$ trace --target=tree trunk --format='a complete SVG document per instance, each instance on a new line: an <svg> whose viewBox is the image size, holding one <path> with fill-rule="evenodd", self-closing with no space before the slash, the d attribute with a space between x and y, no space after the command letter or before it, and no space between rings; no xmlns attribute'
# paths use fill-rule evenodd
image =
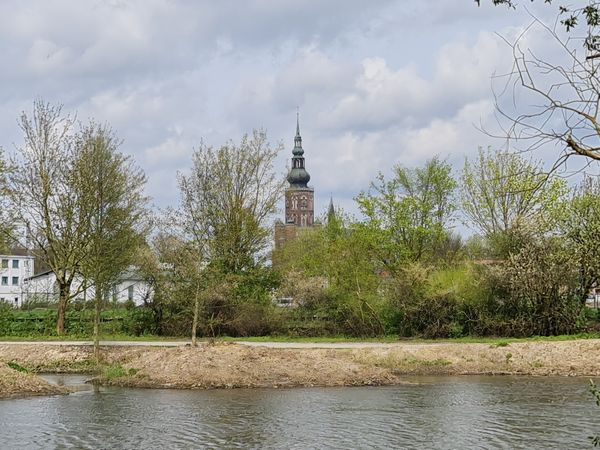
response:
<svg viewBox="0 0 600 450"><path fill-rule="evenodd" d="M59 283L59 299L57 311L57 323L56 327L57 335L63 335L65 330L65 316L66 308L70 293L70 284L66 283Z"/></svg>
<svg viewBox="0 0 600 450"><path fill-rule="evenodd" d="M192 334L191 338L192 342L192 346L196 347L197 345L197 328L199 312L199 292L197 291L195 296L194 307L193 319L192 328Z"/></svg>
<svg viewBox="0 0 600 450"><path fill-rule="evenodd" d="M95 291L95 295L94 304L95 308L94 319L93 335L94 347L94 356L96 363L100 362L99 334L100 330L100 314L101 310L102 294L103 290L96 283Z"/></svg>

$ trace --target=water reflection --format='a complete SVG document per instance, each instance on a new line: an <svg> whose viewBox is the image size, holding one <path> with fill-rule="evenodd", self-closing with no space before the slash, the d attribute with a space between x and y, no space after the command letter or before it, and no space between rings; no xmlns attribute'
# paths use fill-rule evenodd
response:
<svg viewBox="0 0 600 450"><path fill-rule="evenodd" d="M144 390L109 388L86 391L67 396L8 400L0 402L0 448L149 448L444 448L590 448L588 436L599 431L596 408L587 389L587 379L514 377L418 377L407 379L412 383L401 386L380 388L277 389L192 391Z"/></svg>

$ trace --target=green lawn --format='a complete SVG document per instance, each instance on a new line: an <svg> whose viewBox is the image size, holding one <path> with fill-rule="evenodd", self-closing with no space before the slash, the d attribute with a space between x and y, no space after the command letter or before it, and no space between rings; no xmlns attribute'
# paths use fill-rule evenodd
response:
<svg viewBox="0 0 600 450"><path fill-rule="evenodd" d="M308 337L268 336L246 337L245 338L224 336L215 338L216 341L234 342L239 341L262 342L334 343L347 342L404 343L487 343L501 346L513 342L544 341L563 341L583 339L600 339L600 333L582 333L581 334L554 336L536 336L525 338L495 337L475 337L471 336L451 339L435 339L401 338L397 336L387 336L376 338L366 338L342 336L324 337ZM70 335L64 336L0 336L0 341L10 342L21 341L41 342L50 341L90 341L92 336ZM100 340L123 341L185 341L190 339L186 337L175 337L151 336L103 335ZM209 341L211 338L203 337L198 341Z"/></svg>

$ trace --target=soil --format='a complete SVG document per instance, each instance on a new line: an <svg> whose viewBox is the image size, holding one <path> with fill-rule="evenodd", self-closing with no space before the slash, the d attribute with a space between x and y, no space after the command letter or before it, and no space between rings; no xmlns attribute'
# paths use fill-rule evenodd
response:
<svg viewBox="0 0 600 450"><path fill-rule="evenodd" d="M555 375L566 376L600 376L600 340L576 340L555 342L532 341L499 345L451 343L399 344L389 348L323 349L280 349L248 346L230 343L207 344L197 347L106 347L102 349L103 359L101 368L94 364L90 347L45 345L40 343L29 345L0 345L0 361L15 361L33 371L43 371L88 373L99 370L98 383L151 388L180 388L191 389L212 388L383 385L403 383L403 375L425 375L442 374L453 375L486 374Z"/></svg>

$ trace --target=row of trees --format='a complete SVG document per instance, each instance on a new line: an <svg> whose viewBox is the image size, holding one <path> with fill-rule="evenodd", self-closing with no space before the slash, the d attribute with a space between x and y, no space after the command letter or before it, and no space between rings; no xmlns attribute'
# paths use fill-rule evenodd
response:
<svg viewBox="0 0 600 450"><path fill-rule="evenodd" d="M262 317L270 304L270 293L276 282L274 272L267 267L271 237L269 220L284 190L284 180L275 175L273 164L281 147L271 148L264 132L259 130L243 138L239 145L230 142L217 149L202 144L194 153L191 171L178 177L181 194L180 205L151 218L147 199L144 194L145 176L132 160L119 151L120 142L108 126L91 122L81 125L59 108L36 100L32 115L22 113L19 122L25 141L10 159L0 158L2 217L2 235L6 246L23 245L36 256L36 265L46 267L55 274L58 291L56 332L61 335L65 329L65 313L69 304L82 290L92 287L95 293L95 339L97 345L100 311L106 295L127 267L135 263L156 292L141 317L150 316L150 326L140 325L143 332L182 333L182 322L196 340L196 330L215 333L234 325L241 313L249 315L243 326L254 323L250 316ZM85 283L74 282L79 276Z"/></svg>
<svg viewBox="0 0 600 450"><path fill-rule="evenodd" d="M457 183L448 164L434 157L421 168L412 169L396 166L391 179L379 176L368 191L360 193L356 200L365 220L340 217L302 236L279 255L289 295L299 300L307 316L328 318L321 326L339 332L367 335L394 333L406 335L449 336L467 334L523 335L569 333L581 327L584 302L591 288L600 282L598 230L600 226L600 182L588 177L575 189L569 189L564 180L541 170L541 166L516 154L480 150L476 157L466 161ZM465 242L452 229L460 213L479 233Z"/></svg>
<svg viewBox="0 0 600 450"><path fill-rule="evenodd" d="M83 124L62 113L61 108L37 100L31 115L23 113L18 121L25 141L10 160L1 159L3 241L8 246L23 245L36 256L36 264L46 267L54 273L59 292L57 310L57 334L63 334L65 325L65 312L71 299L80 293L76 291L91 285L95 288L96 317L100 315L100 306L105 294L126 267L134 262L137 250L145 238L149 224L146 218L147 200L143 192L146 179L142 171L129 158L118 151L119 141L109 126L91 122ZM77 289L72 289L74 279L80 275L91 284L77 284ZM96 319L96 341L98 335Z"/></svg>
<svg viewBox="0 0 600 450"><path fill-rule="evenodd" d="M431 335L560 333L576 330L584 299L590 288L599 283L600 182L589 177L572 190L562 178L543 172L541 165L514 153L479 150L477 157L467 160L458 178L447 162L435 157L420 168L394 167L391 178L381 175L355 199L363 218L356 220L339 213L323 219L323 225L308 230L274 256L275 266L270 266L271 219L284 188L284 181L274 174L273 164L281 147L271 148L263 131L257 131L237 144L230 142L217 149L202 144L194 153L190 172L180 175L181 205L167 211L150 224L144 172L118 150L120 143L108 126L94 123L79 124L56 107L37 101L31 117L23 113L20 120L25 142L12 159L2 159L2 207L5 240L25 240L38 259L55 273L59 289L57 334L64 333L65 308L75 296L73 280L80 275L95 287L96 338L103 296L128 265L136 264L156 293L139 315L138 332L165 334L204 334L261 334L273 332ZM480 233L466 242L453 229L461 216ZM272 299L292 296L300 306L286 311L272 307Z"/></svg>

